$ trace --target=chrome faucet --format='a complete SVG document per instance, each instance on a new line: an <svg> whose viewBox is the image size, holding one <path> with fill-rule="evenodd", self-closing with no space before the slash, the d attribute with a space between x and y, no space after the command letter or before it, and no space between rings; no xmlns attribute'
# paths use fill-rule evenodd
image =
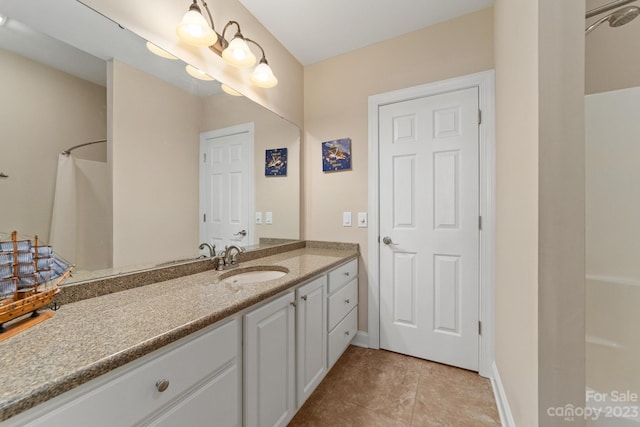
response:
<svg viewBox="0 0 640 427"><path fill-rule="evenodd" d="M215 256L215 245L216 244L212 245L208 243L201 243L199 247L200 250L202 250L206 248L208 248L209 252L209 257L212 258ZM203 256L202 256L200 257L205 257Z"/></svg>
<svg viewBox="0 0 640 427"><path fill-rule="evenodd" d="M223 271L226 264L225 256L221 254L216 256L212 258L213 263L214 261L215 269L218 271Z"/></svg>
<svg viewBox="0 0 640 427"><path fill-rule="evenodd" d="M237 258L238 254L245 252L245 248L234 245L229 245L231 246L226 247L225 264L226 265L235 265L238 263ZM233 253L235 250L236 254L234 255Z"/></svg>

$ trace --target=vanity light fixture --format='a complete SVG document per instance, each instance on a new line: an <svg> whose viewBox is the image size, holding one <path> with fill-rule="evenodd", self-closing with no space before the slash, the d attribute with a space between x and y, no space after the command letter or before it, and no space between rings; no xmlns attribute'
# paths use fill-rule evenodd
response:
<svg viewBox="0 0 640 427"><path fill-rule="evenodd" d="M233 96L242 96L242 94L238 92L226 85L225 84L221 84L221 89L226 93Z"/></svg>
<svg viewBox="0 0 640 427"><path fill-rule="evenodd" d="M163 49L152 43L148 41L147 40L146 46L148 50L156 55L166 59L175 60L179 59Z"/></svg>
<svg viewBox="0 0 640 427"><path fill-rule="evenodd" d="M180 40L187 44L195 46L207 46L215 53L221 56L226 63L237 68L247 68L253 66L257 59L249 47L249 43L256 45L260 50L262 56L257 67L252 72L250 79L255 85L264 88L270 88L277 85L278 81L268 63L263 47L255 41L244 36L241 31L240 24L236 21L230 21L225 25L221 34L216 32L213 20L209 9L206 0L199 0L206 11L211 25L206 20L202 13L197 0L192 0L189 10L177 27L176 31ZM235 26L237 30L230 42L225 39L226 30L231 26Z"/></svg>
<svg viewBox="0 0 640 427"><path fill-rule="evenodd" d="M185 68L188 74L197 79L207 81L212 81L215 79L214 78L210 76L203 71L189 64L185 66Z"/></svg>
<svg viewBox="0 0 640 427"><path fill-rule="evenodd" d="M196 1L194 0L189 9L176 29L178 37L184 42L190 45L204 47L213 45L218 39L217 35L213 28L209 26ZM210 13L205 1L203 1L205 8L211 19Z"/></svg>

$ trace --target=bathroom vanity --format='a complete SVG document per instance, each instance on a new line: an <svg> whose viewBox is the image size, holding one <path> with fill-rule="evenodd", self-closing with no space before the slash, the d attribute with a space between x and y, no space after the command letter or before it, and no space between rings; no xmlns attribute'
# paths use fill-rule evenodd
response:
<svg viewBox="0 0 640 427"><path fill-rule="evenodd" d="M302 248L240 263L239 271L264 270L275 267L289 272L280 278L255 283L234 281L228 270L223 272L212 270L63 305L53 319L0 344L3 366L0 377L4 389L0 399L1 426L140 425L212 425L221 426L286 425L353 339L357 331L357 245L330 245L308 242Z"/></svg>

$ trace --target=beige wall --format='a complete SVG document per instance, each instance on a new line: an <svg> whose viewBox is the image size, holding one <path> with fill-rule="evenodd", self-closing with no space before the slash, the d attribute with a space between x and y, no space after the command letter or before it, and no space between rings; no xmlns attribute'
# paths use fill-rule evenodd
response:
<svg viewBox="0 0 640 427"><path fill-rule="evenodd" d="M586 93L590 94L632 87L640 86L640 57L637 53L637 42L640 38L640 17L623 26L615 28L609 27L608 23L604 23L586 37ZM586 0L586 6L587 10L609 3L612 0ZM607 15L606 13L587 20L585 27Z"/></svg>
<svg viewBox="0 0 640 427"><path fill-rule="evenodd" d="M207 72L217 79L240 91L251 99L293 122L301 128L303 124L303 74L302 65L236 0L208 0L216 28L220 33L225 24L232 19L240 22L244 35L258 41L264 48L270 65L279 80L278 86L270 89L257 88L249 82L250 69L240 70L225 65L221 58L204 48L195 48L179 43L175 31L176 26L188 9L191 2L187 0L139 0L134 2L127 0L83 0L82 2L93 8L137 34L171 52L185 61ZM232 32L234 27L227 32Z"/></svg>
<svg viewBox="0 0 640 427"><path fill-rule="evenodd" d="M112 109L110 125L110 162L112 169L113 219L113 267L137 264L145 264L197 257L198 237L198 172L199 140L202 106L201 99L118 61L113 61L109 104Z"/></svg>
<svg viewBox="0 0 640 427"><path fill-rule="evenodd" d="M0 81L4 82L0 102L0 127L2 134L0 141L0 171L8 174L10 178L0 178L0 194L3 201L0 217L0 232L9 232L15 229L26 235L38 235L48 240L51 217L58 155L64 150L78 144L104 138L106 134L106 88L91 83L9 52L0 49Z"/></svg>
<svg viewBox="0 0 640 427"><path fill-rule="evenodd" d="M498 370L516 425L524 427L538 425L537 403L538 399L537 375L538 371L538 321L537 270L538 246L538 22L538 2L527 0L496 0L494 5L495 21L496 115L497 119L496 128L496 256L495 357ZM513 19L524 15L529 19Z"/></svg>
<svg viewBox="0 0 640 427"><path fill-rule="evenodd" d="M359 330L367 330L367 297L368 293L367 270L367 228L342 227L342 211L351 211L356 219L357 212L366 212L368 208L368 132L368 96L394 90L486 70L493 68L493 56L492 9L486 9L471 14L309 66L305 68L304 201L304 220L305 238L313 240L327 240L359 243L361 251L359 289ZM321 142L346 137L352 138L352 170L326 174L322 172Z"/></svg>
<svg viewBox="0 0 640 427"><path fill-rule="evenodd" d="M538 305L539 405L540 423L546 426L585 425L583 418L568 423L559 417L548 417L547 408L568 405L584 408L585 402L585 135L584 66L584 21L585 5L583 0L539 0L539 137L539 190Z"/></svg>
<svg viewBox="0 0 640 427"><path fill-rule="evenodd" d="M564 418L547 416L547 408L567 405L584 407L584 85L583 29L584 3L580 0L557 2L553 0L497 0L495 4L495 27L497 135L496 336L496 364L513 418L518 426L565 425ZM575 419L575 425L583 424L585 420Z"/></svg>
<svg viewBox="0 0 640 427"><path fill-rule="evenodd" d="M256 244L261 237L300 239L300 176L301 172L300 131L297 127L266 109L242 97L235 97L224 94L207 97L204 102L201 132L215 130L245 123L251 120L254 124L254 174L255 190L254 208L255 212L263 212L263 225L255 225L254 237ZM287 176L265 177L265 149L288 148ZM273 213L273 225L264 224L264 214L267 210Z"/></svg>

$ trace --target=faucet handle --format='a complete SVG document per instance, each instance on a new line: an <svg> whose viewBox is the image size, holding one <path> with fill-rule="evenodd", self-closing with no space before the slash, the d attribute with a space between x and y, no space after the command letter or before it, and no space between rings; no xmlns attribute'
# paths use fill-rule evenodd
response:
<svg viewBox="0 0 640 427"><path fill-rule="evenodd" d="M214 257L213 256L212 261L215 263L216 263L217 260L217 264L215 264L214 263L216 271L223 271L225 266L226 266L226 262L224 256L219 255Z"/></svg>

